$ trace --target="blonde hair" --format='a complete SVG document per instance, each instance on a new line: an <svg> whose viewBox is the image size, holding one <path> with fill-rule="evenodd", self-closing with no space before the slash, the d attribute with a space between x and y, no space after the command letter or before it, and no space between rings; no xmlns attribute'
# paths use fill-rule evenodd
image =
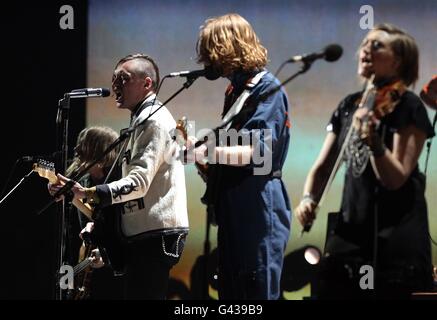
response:
<svg viewBox="0 0 437 320"><path fill-rule="evenodd" d="M267 50L260 42L252 27L244 18L237 14L233 13L209 19L206 20L200 31L196 47L197 53L197 61L206 65L211 65L220 69L223 73L222 75L227 76L237 70L251 71L265 67L267 63Z"/></svg>
<svg viewBox="0 0 437 320"><path fill-rule="evenodd" d="M75 155L73 162L66 171L66 175L69 176L84 163L88 164L100 157L103 153L119 136L117 132L108 127L98 126L86 128L79 133L76 145L74 149ZM105 169L109 168L115 160L117 156L117 148L115 148L98 163Z"/></svg>

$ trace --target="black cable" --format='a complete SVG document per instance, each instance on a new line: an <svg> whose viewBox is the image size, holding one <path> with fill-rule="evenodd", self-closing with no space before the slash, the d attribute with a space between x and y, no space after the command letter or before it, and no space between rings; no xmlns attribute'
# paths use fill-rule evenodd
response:
<svg viewBox="0 0 437 320"><path fill-rule="evenodd" d="M378 271L378 210L378 205L379 195L378 197L379 190L378 186L376 186L374 192L374 221L373 250L373 255L372 259L373 265L373 273L375 277L374 279L378 277L377 273ZM376 293L379 288L378 287L375 280L374 280L373 285L374 285L373 289L374 297L377 297Z"/></svg>
<svg viewBox="0 0 437 320"><path fill-rule="evenodd" d="M155 106L156 100L157 98L162 85L165 79L169 77L167 74L166 76L164 76L161 80L155 93L155 97L152 104L152 108L150 108L149 116L152 111L154 104Z"/></svg>
<svg viewBox="0 0 437 320"><path fill-rule="evenodd" d="M430 138L427 143L427 153L425 163L425 168L424 173L425 177L425 181L427 180L427 176L428 162L431 149L432 143L433 138ZM429 238L433 245L437 246L437 242L432 238L429 228L428 230L428 234ZM433 123L432 126L434 132L435 130L437 119L437 112L436 110L434 117ZM426 186L426 181L425 184Z"/></svg>
<svg viewBox="0 0 437 320"><path fill-rule="evenodd" d="M425 169L424 171L425 177L427 173L428 163L433 138L430 138L428 142L427 143L427 153L425 163ZM435 131L435 128L437 120L437 110L434 116L433 124L432 125L433 131Z"/></svg>

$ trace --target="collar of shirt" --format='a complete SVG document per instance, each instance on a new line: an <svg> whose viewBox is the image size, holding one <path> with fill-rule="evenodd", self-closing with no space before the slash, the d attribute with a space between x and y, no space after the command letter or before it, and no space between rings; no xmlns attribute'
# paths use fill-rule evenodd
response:
<svg viewBox="0 0 437 320"><path fill-rule="evenodd" d="M256 69L251 71L247 71L239 70L234 72L229 78L231 82L226 91L225 96L225 100L224 105L221 116L223 118L230 108L246 87L246 84L255 76L261 71L265 69L258 70L260 69Z"/></svg>
<svg viewBox="0 0 437 320"><path fill-rule="evenodd" d="M242 91L249 80L261 71L258 69L254 70L250 71L242 71L244 70L235 71L230 78L232 86L234 87L236 91Z"/></svg>
<svg viewBox="0 0 437 320"><path fill-rule="evenodd" d="M156 98L156 94L153 93L137 105L133 110L131 114L131 123L133 123L134 119L138 117L138 115L145 109L148 104L148 102L152 102Z"/></svg>

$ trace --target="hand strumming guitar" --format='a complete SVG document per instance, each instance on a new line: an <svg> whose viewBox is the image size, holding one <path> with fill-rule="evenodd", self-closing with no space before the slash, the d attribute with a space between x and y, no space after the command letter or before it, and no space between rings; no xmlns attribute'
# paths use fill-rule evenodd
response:
<svg viewBox="0 0 437 320"><path fill-rule="evenodd" d="M91 253L89 258L92 262L91 266L94 268L100 268L104 266L105 264L101 256L99 249L93 249ZM79 235L80 238L85 242L89 242L90 240L90 236L94 228L94 223L92 222L88 222L85 227L81 231Z"/></svg>

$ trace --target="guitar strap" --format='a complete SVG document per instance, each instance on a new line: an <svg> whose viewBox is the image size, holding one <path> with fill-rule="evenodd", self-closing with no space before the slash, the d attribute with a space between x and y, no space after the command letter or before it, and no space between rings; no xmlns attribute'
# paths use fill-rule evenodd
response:
<svg viewBox="0 0 437 320"><path fill-rule="evenodd" d="M243 91L225 115L222 120L222 124L226 123L227 122L232 118L238 114L239 114L247 99L250 95L252 90L258 83L261 79L267 72L268 71L262 71L257 74L249 80L244 91ZM227 131L232 125L232 121L230 122L229 122L225 128Z"/></svg>

